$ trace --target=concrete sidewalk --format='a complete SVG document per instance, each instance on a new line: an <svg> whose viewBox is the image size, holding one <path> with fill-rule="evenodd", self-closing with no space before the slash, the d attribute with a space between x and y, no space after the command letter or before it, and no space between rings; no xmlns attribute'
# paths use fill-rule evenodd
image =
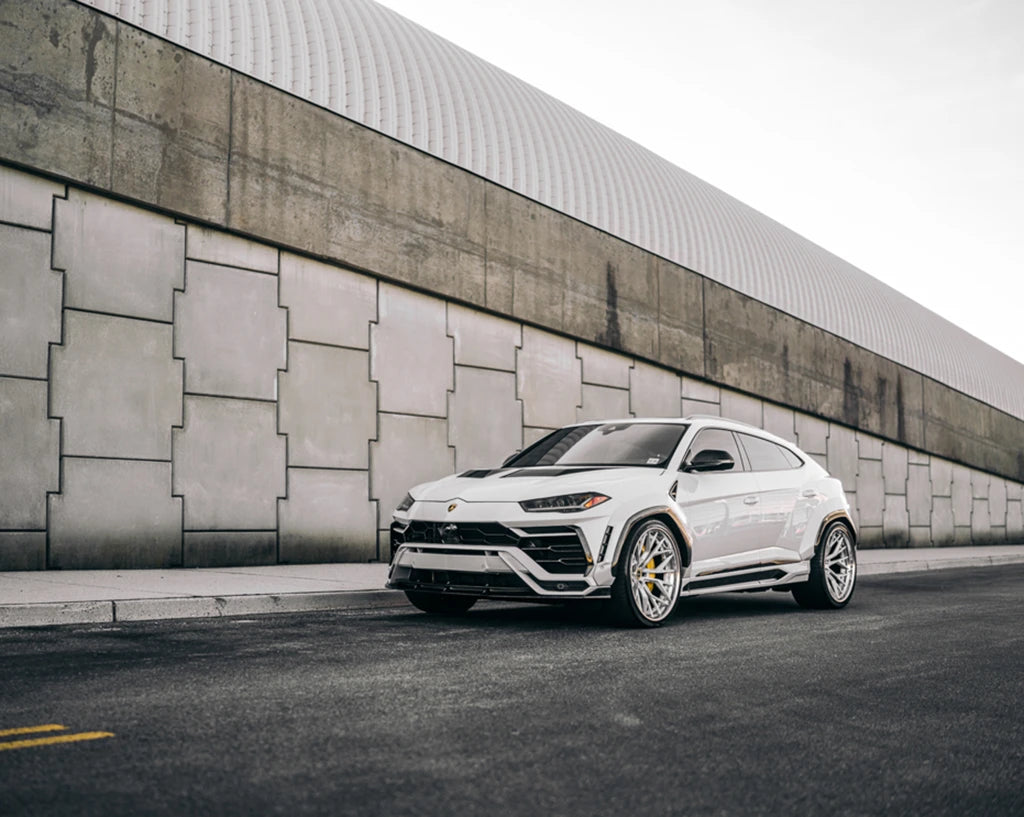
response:
<svg viewBox="0 0 1024 817"><path fill-rule="evenodd" d="M178 618L189 618L323 610L364 609L406 604L403 593L384 589L388 566L383 564L318 564L253 567L141 570L33 571L0 573L0 627L22 627ZM980 547L862 550L857 553L861 576L949 568L1024 563L1024 545Z"/></svg>

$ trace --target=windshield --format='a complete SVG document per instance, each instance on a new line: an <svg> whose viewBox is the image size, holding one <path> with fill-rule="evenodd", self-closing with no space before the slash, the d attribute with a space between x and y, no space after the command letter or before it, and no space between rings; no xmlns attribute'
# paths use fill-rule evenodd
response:
<svg viewBox="0 0 1024 817"><path fill-rule="evenodd" d="M662 467L666 465L688 426L676 423L610 423L579 426L560 429L546 436L507 462L506 467L553 466L637 466Z"/></svg>

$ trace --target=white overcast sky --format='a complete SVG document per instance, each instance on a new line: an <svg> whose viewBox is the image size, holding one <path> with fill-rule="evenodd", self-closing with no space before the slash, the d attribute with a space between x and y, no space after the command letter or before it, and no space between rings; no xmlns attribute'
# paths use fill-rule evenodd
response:
<svg viewBox="0 0 1024 817"><path fill-rule="evenodd" d="M381 0L385 5L563 101L720 188L901 291L1019 361L1024 362L1024 0L477 0Z"/></svg>

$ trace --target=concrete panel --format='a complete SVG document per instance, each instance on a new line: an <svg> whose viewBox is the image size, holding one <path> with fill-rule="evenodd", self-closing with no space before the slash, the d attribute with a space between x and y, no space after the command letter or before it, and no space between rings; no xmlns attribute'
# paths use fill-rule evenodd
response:
<svg viewBox="0 0 1024 817"><path fill-rule="evenodd" d="M718 403L711 403L695 400L683 399L681 411L683 416L700 415L708 415L721 416L720 407Z"/></svg>
<svg viewBox="0 0 1024 817"><path fill-rule="evenodd" d="M20 162L92 185L106 187L111 181L112 111L115 84L116 22L80 5L59 0L39 0L33 3L9 2L0 3L0 31L3 37L0 53L11 56L0 64L0 156L17 157Z"/></svg>
<svg viewBox="0 0 1024 817"><path fill-rule="evenodd" d="M127 25L120 25L117 47L116 96L113 166L111 189L118 194L143 199L155 192L157 205L200 219L223 223L227 216L231 81L229 68Z"/></svg>
<svg viewBox="0 0 1024 817"><path fill-rule="evenodd" d="M446 333L446 308L442 300L382 283L379 290L379 323L372 326L370 332L371 377L379 384L379 409L383 411L444 417L447 410L447 392L453 388L453 341Z"/></svg>
<svg viewBox="0 0 1024 817"><path fill-rule="evenodd" d="M1006 487L1007 500L1011 501L1015 500L1019 501L1024 500L1024 485L1010 481L1006 481L1005 485Z"/></svg>
<svg viewBox="0 0 1024 817"><path fill-rule="evenodd" d="M930 478L930 468L926 465L913 464L909 466L907 482L907 502L911 526L921 526L930 525L932 512L932 486Z"/></svg>
<svg viewBox="0 0 1024 817"><path fill-rule="evenodd" d="M909 520L906 500L906 496L902 494L898 495L886 494L884 500L883 529L883 535L886 547L896 548L907 546L909 537Z"/></svg>
<svg viewBox="0 0 1024 817"><path fill-rule="evenodd" d="M31 174L21 172L4 166L0 166L0 222L50 231L52 224L53 196L65 196L65 186ZM0 246L8 246L6 242L0 241Z"/></svg>
<svg viewBox="0 0 1024 817"><path fill-rule="evenodd" d="M1019 544L1024 544L1024 504L1019 500L1013 500L1007 502L1006 529L1006 535L1008 543Z"/></svg>
<svg viewBox="0 0 1024 817"><path fill-rule="evenodd" d="M878 525L876 526L861 526L858 531L859 536L858 541L858 547L863 549L880 548L885 547L883 526Z"/></svg>
<svg viewBox="0 0 1024 817"><path fill-rule="evenodd" d="M829 424L823 420L797 412L795 416L795 426L797 437L797 444L801 449L810 454L819 454L827 457L827 443L829 431Z"/></svg>
<svg viewBox="0 0 1024 817"><path fill-rule="evenodd" d="M370 323L377 320L377 281L370 277L337 267L286 253L281 255L280 290L280 303L289 308L289 338L369 350Z"/></svg>
<svg viewBox="0 0 1024 817"><path fill-rule="evenodd" d="M517 392L524 405L524 425L555 428L575 422L576 412L582 401L581 380L582 376L581 361L577 358L574 342L552 334L524 326L522 347L517 354Z"/></svg>
<svg viewBox="0 0 1024 817"><path fill-rule="evenodd" d="M929 455L925 453L911 449L908 452L908 462L912 465L929 465L931 459Z"/></svg>
<svg viewBox="0 0 1024 817"><path fill-rule="evenodd" d="M456 364L515 371L516 351L522 344L522 328L520 324L454 304L447 304L447 331L454 339L454 352Z"/></svg>
<svg viewBox="0 0 1024 817"><path fill-rule="evenodd" d="M883 524L883 515L885 503L881 462L876 460L859 460L856 487L858 517L862 526L879 526Z"/></svg>
<svg viewBox="0 0 1024 817"><path fill-rule="evenodd" d="M46 569L46 533L42 531L29 532L0 531L0 571L18 571L22 570L33 571Z"/></svg>
<svg viewBox="0 0 1024 817"><path fill-rule="evenodd" d="M763 422L763 405L761 400L747 395L737 393L724 388L721 393L721 410L722 416L750 424L761 429ZM818 453L825 453L823 448Z"/></svg>
<svg viewBox="0 0 1024 817"><path fill-rule="evenodd" d="M953 465L953 477L952 492L954 525L958 527L971 527L972 494L971 473L969 469L958 465Z"/></svg>
<svg viewBox="0 0 1024 817"><path fill-rule="evenodd" d="M621 354L612 352L585 344L577 343L577 354L581 361L583 383L628 390L630 386L630 371L634 360Z"/></svg>
<svg viewBox="0 0 1024 817"><path fill-rule="evenodd" d="M953 546L968 546L974 544L972 537L972 529L968 526L955 526L954 531Z"/></svg>
<svg viewBox="0 0 1024 817"><path fill-rule="evenodd" d="M953 464L945 460L938 458L932 458L930 465L931 478L933 495L949 497L952 495L953 469Z"/></svg>
<svg viewBox="0 0 1024 817"><path fill-rule="evenodd" d="M405 494L415 485L442 477L455 471L455 451L448 446L447 422L442 419L401 415L380 414L379 441L371 443L370 496L378 501L378 527L385 528L389 525L392 513Z"/></svg>
<svg viewBox="0 0 1024 817"><path fill-rule="evenodd" d="M989 493L989 509L992 526L1005 526L1006 522L1007 498L1007 494L1006 481L997 477L992 477L990 482Z"/></svg>
<svg viewBox="0 0 1024 817"><path fill-rule="evenodd" d="M796 442L795 421L795 413L790 409L782 407L764 401L762 406L763 418L763 428L768 432L794 443Z"/></svg>
<svg viewBox="0 0 1024 817"><path fill-rule="evenodd" d="M71 189L67 200L57 199L55 212L53 266L66 272L65 306L115 314L170 322L173 318L173 291L182 287L184 279L184 248L185 228L171 219L119 202Z"/></svg>
<svg viewBox="0 0 1024 817"><path fill-rule="evenodd" d="M989 495L990 481L990 475L971 470L971 476L972 498L988 499Z"/></svg>
<svg viewBox="0 0 1024 817"><path fill-rule="evenodd" d="M184 526L186 530L228 531L277 529L276 500L285 496L285 438L276 433L276 406L271 403L221 398L185 396L184 429L175 429L173 433L173 493L184 497Z"/></svg>
<svg viewBox="0 0 1024 817"><path fill-rule="evenodd" d="M193 393L274 400L277 395L277 371L286 367L287 324L286 311L277 306L277 277L199 262L188 261L185 293L175 293L174 353L185 358L185 391Z"/></svg>
<svg viewBox="0 0 1024 817"><path fill-rule="evenodd" d="M935 546L948 546L953 544L955 539L953 517L952 498L943 496L937 496L933 498L931 521L932 540Z"/></svg>
<svg viewBox="0 0 1024 817"><path fill-rule="evenodd" d="M852 429L835 424L830 424L827 442L827 469L831 475L839 479L846 489L855 489L856 485L858 462L858 450L856 433Z"/></svg>
<svg viewBox="0 0 1024 817"><path fill-rule="evenodd" d="M971 517L971 533L972 543L977 544L986 544L991 542L991 523L989 511L988 500L974 498Z"/></svg>
<svg viewBox="0 0 1024 817"><path fill-rule="evenodd" d="M230 531L204 532L185 532L183 538L183 555L185 567L212 567L269 565L277 562L277 534L273 531Z"/></svg>
<svg viewBox="0 0 1024 817"><path fill-rule="evenodd" d="M719 386L689 377L683 376L681 379L681 391L683 398L708 403L720 403L720 398L721 390Z"/></svg>
<svg viewBox="0 0 1024 817"><path fill-rule="evenodd" d="M909 546L915 548L932 547L933 544L930 527L919 527L911 526L909 530Z"/></svg>
<svg viewBox="0 0 1024 817"><path fill-rule="evenodd" d="M658 346L657 361L673 369L700 374L704 374L704 320L703 279L697 274L655 256L649 256L649 262L657 274L658 294L657 302ZM705 396L688 394L684 389L683 395L696 399L708 400Z"/></svg>
<svg viewBox="0 0 1024 817"><path fill-rule="evenodd" d="M630 410L635 417L680 417L682 413L681 398L681 385L679 375L661 368L637 360L630 372Z"/></svg>
<svg viewBox="0 0 1024 817"><path fill-rule="evenodd" d="M279 431L288 434L288 465L327 468L368 468L368 443L377 433L377 385L368 381L369 357L368 352L293 342L289 342L289 370L280 374Z"/></svg>
<svg viewBox="0 0 1024 817"><path fill-rule="evenodd" d="M368 473L363 471L339 471L312 469L288 469L288 498L279 502L279 559L282 563L363 562L377 559L377 504L369 500Z"/></svg>
<svg viewBox="0 0 1024 817"><path fill-rule="evenodd" d="M881 460L883 455L883 441L878 438L862 432L858 432L857 436L858 440L858 451L860 459L874 459Z"/></svg>
<svg viewBox="0 0 1024 817"><path fill-rule="evenodd" d="M887 494L905 494L908 474L907 450L901 446L886 442L883 446L882 456L885 490Z"/></svg>
<svg viewBox="0 0 1024 817"><path fill-rule="evenodd" d="M180 566L182 557L182 503L180 498L171 496L171 463L107 459L82 459L64 457L62 494L49 497L50 533L50 568L87 569L152 568Z"/></svg>
<svg viewBox="0 0 1024 817"><path fill-rule="evenodd" d="M455 447L455 468L459 471L470 468L496 467L514 452L522 448L522 405L516 396L516 379L514 373L455 366L455 391L449 395L449 444Z"/></svg>
<svg viewBox="0 0 1024 817"><path fill-rule="evenodd" d="M164 324L68 310L65 314L64 345L53 347L51 406L53 415L63 418L63 453L70 455L132 458L171 459L171 427L181 423L182 362L172 358L172 328Z"/></svg>
<svg viewBox="0 0 1024 817"><path fill-rule="evenodd" d="M0 344L0 374L47 378L48 343L60 341L61 327L62 274L50 270L50 235L37 231L0 224Z"/></svg>
<svg viewBox="0 0 1024 817"><path fill-rule="evenodd" d="M630 392L626 390L588 384L583 384L582 389L582 405L577 411L577 421L616 419L630 417L629 404Z"/></svg>
<svg viewBox="0 0 1024 817"><path fill-rule="evenodd" d="M45 382L0 378L0 499L0 529L46 529L46 492L59 490L59 422L47 418L47 387Z"/></svg>
<svg viewBox="0 0 1024 817"><path fill-rule="evenodd" d="M276 274L278 270L278 252L276 248L224 232L190 224L186 227L186 258L223 266L230 266Z"/></svg>

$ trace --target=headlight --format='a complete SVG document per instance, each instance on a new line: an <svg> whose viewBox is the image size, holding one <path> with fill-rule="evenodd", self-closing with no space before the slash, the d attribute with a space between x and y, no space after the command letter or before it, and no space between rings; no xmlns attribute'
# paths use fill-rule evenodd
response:
<svg viewBox="0 0 1024 817"><path fill-rule="evenodd" d="M576 512L592 508L610 499L610 497L598 493L589 492L527 500L519 502L523 510L530 512L552 511L559 512Z"/></svg>
<svg viewBox="0 0 1024 817"><path fill-rule="evenodd" d="M414 503L415 501L411 495L412 494L407 493L395 510L401 512L408 511Z"/></svg>

